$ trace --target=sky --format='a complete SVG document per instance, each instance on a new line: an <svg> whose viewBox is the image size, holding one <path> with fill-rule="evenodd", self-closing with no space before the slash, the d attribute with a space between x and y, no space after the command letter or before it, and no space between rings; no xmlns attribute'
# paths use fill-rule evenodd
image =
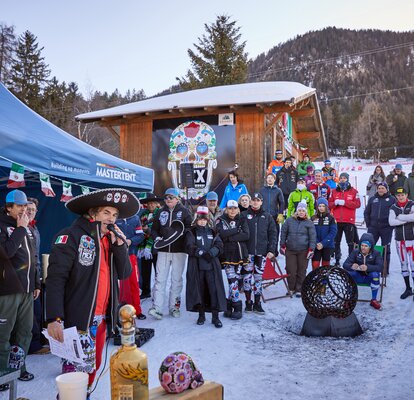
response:
<svg viewBox="0 0 414 400"><path fill-rule="evenodd" d="M42 53L54 76L60 81L76 81L81 92L86 95L95 90L112 92L117 88L123 95L129 89L143 90L147 96L151 96L177 83L175 77L182 77L191 66L187 51L205 33L204 24L212 24L218 15L225 14L237 21L250 59L277 45L304 33L330 26L354 29L377 29L399 31L413 30L414 0L396 0L391 3L387 0L348 0L344 2L328 0L298 0L294 1L258 0L252 2L244 0L209 0L205 2L194 0L161 0L155 1L133 0L70 0L0 0L0 23L15 26L15 31L18 35L28 30L37 36L39 47L44 47Z"/></svg>

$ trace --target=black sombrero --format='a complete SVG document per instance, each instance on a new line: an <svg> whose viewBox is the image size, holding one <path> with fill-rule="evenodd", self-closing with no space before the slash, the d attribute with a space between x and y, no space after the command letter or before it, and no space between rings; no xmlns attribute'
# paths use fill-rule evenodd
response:
<svg viewBox="0 0 414 400"><path fill-rule="evenodd" d="M107 189L102 189L91 192L87 194L83 194L75 197L65 203L66 208L75 213L82 215L88 212L90 208L109 206L112 207L117 208L119 212L119 218L128 218L136 214L140 208L140 203L137 197L133 193L128 190L120 188L109 188Z"/></svg>
<svg viewBox="0 0 414 400"><path fill-rule="evenodd" d="M146 204L149 202L154 201L159 202L163 202L164 200L164 199L157 196L153 193L152 192L148 192L146 195L146 197L142 199L140 199L141 204Z"/></svg>
<svg viewBox="0 0 414 400"><path fill-rule="evenodd" d="M170 245L183 235L184 231L184 225L182 221L178 220L173 220L171 223L170 228L174 231L167 237L163 237L159 240L155 241L153 247L155 249L160 249Z"/></svg>

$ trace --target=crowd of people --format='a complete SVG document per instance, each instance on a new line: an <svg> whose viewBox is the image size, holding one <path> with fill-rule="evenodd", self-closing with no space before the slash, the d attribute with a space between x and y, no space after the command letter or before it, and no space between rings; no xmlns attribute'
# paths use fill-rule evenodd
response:
<svg viewBox="0 0 414 400"><path fill-rule="evenodd" d="M266 314L261 302L263 272L268 261L285 260L289 297L301 297L301 289L310 261L312 269L333 265L344 268L356 282L371 285L371 304L374 309L381 309L377 296L384 263L381 255L374 247L380 239L387 250L384 256L389 267L393 231L406 289L400 296L405 299L414 294L409 276L414 280L414 168L407 178L398 163L387 177L381 166L376 166L366 188L368 200L363 214L367 230L360 238L356 226L356 210L361 207L361 199L357 189L351 185L349 173L338 173L327 159L322 169L316 169L307 153L296 167L291 157L282 159L282 150L277 150L267 170L264 186L250 193L235 169L228 173L228 182L221 200L215 190L206 194L205 201L194 208L182 205L178 189L168 188L161 198L150 192L140 203L134 194L124 189L103 189L75 197L66 203L66 208L80 216L74 223L57 234L52 244L46 282L46 324L49 335L56 340L63 341L63 328L76 326L87 360L82 364L62 359L62 372L81 371L88 372L90 389L100 364L107 332L115 332L118 304L128 303L135 307L137 319L145 319L140 299L151 298L148 314L159 321L167 314L174 318L180 318L185 272L186 276L185 298L187 311L198 313L196 325L205 325L207 312L212 314L211 323L217 328L221 328L220 312L230 320L241 320L244 313ZM39 304L34 308L40 293L42 272L40 268L39 249L40 234L36 228L35 217L38 204L36 199L28 199L22 190L8 192L0 219L0 369L21 368L20 380L32 380L34 376L26 370L24 360L32 341L33 352L46 352L39 340ZM348 253L342 256L341 243L344 234ZM8 385L1 385L0 390L8 390Z"/></svg>

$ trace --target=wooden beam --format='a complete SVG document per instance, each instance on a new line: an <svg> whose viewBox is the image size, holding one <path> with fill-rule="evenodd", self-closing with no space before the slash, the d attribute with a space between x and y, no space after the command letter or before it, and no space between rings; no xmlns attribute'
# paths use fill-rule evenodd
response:
<svg viewBox="0 0 414 400"><path fill-rule="evenodd" d="M298 110L292 111L291 116L293 118L310 118L314 117L315 113L315 110L313 109L301 109L303 110Z"/></svg>
<svg viewBox="0 0 414 400"><path fill-rule="evenodd" d="M272 118L265 128L265 132L263 133L267 134L269 133L281 118L283 114L281 113L277 114L276 115L276 116Z"/></svg>
<svg viewBox="0 0 414 400"><path fill-rule="evenodd" d="M114 138L117 142L120 140L120 134L110 125L104 125L110 132Z"/></svg>
<svg viewBox="0 0 414 400"><path fill-rule="evenodd" d="M320 132L297 132L297 139L299 140L303 140L316 139L320 137Z"/></svg>

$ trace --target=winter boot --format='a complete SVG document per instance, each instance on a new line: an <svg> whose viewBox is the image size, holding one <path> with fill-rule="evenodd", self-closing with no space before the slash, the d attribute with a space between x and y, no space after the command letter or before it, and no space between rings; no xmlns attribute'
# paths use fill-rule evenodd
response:
<svg viewBox="0 0 414 400"><path fill-rule="evenodd" d="M407 288L406 289L402 294L401 293L400 299L406 299L408 297L413 295L413 293L411 287Z"/></svg>
<svg viewBox="0 0 414 400"><path fill-rule="evenodd" d="M372 299L370 302L370 306L377 310L380 310L381 308L381 303L379 303L376 299Z"/></svg>
<svg viewBox="0 0 414 400"><path fill-rule="evenodd" d="M232 303L233 313L232 311L231 319L234 320L238 320L242 318L242 302L240 299L239 301Z"/></svg>
<svg viewBox="0 0 414 400"><path fill-rule="evenodd" d="M253 312L253 303L250 299L250 301L246 300L245 305L245 312L248 313Z"/></svg>
<svg viewBox="0 0 414 400"><path fill-rule="evenodd" d="M197 325L203 325L205 322L206 321L204 309L203 311L199 311L199 316L197 320Z"/></svg>
<svg viewBox="0 0 414 400"><path fill-rule="evenodd" d="M224 317L227 318L232 318L232 303L231 299L227 299L227 309L223 314Z"/></svg>
<svg viewBox="0 0 414 400"><path fill-rule="evenodd" d="M219 318L219 313L217 311L213 311L212 314L212 325L213 323L216 328L221 328L223 326L222 323Z"/></svg>
<svg viewBox="0 0 414 400"><path fill-rule="evenodd" d="M261 305L260 299L260 295L255 295L255 301L253 307L253 311L258 314L262 314L261 315L265 314L265 312Z"/></svg>

